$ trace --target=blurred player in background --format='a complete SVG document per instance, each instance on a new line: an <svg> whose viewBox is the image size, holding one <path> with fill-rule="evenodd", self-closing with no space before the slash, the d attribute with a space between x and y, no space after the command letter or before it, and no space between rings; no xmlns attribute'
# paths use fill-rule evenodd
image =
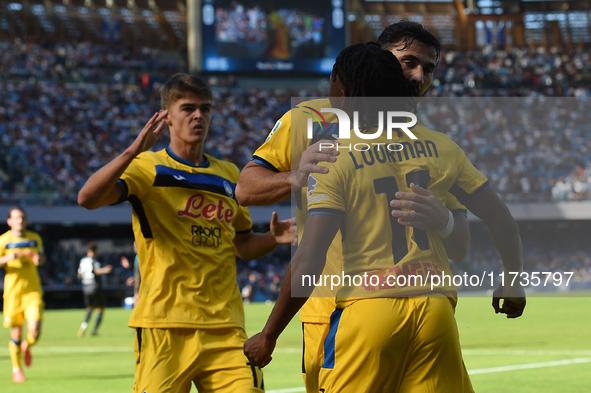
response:
<svg viewBox="0 0 591 393"><path fill-rule="evenodd" d="M100 263L96 258L98 248L96 243L89 243L86 256L81 259L78 270L78 276L82 282L82 288L86 310L85 318L78 331L78 336L83 337L86 332L92 312L96 307L97 313L92 335L97 335L100 323L101 323L106 301L102 285L101 275L109 274L112 270L112 266L108 265L102 268Z"/></svg>
<svg viewBox="0 0 591 393"><path fill-rule="evenodd" d="M126 286L133 286L133 301L134 307L137 303L139 296L139 286L141 281L141 277L139 271L139 260L136 241L133 242L133 248L135 255L133 263L133 267L129 262L126 256L121 256L121 265L126 269L133 271L133 275L129 277L126 281Z"/></svg>
<svg viewBox="0 0 591 393"><path fill-rule="evenodd" d="M323 273L329 247L338 231L343 233L344 274L350 277L372 275L381 279L377 283L363 286L349 283L339 290L336 311L332 314L330 331L325 341L325 355L320 377L320 391L349 392L395 391L400 392L456 392L473 391L463 364L454 314L457 290L451 283L429 289L429 283L385 284L387 276L396 278L412 270L424 277L427 272L452 274L441 239L436 232L426 231L426 239L419 240L419 230L407 226L402 237L394 235L398 223L391 211L391 198L401 189L409 191L409 179L416 179L428 186L442 203L446 201L449 189L488 225L506 270L517 271L522 270L521 243L517 226L509 211L488 185L487 179L474 168L461 149L442 133L430 130L419 124L412 129L419 142L431 143L438 153L408 156L394 160L376 161L359 166L364 152L354 151L334 163L325 163L329 170L324 176L318 176L312 196L324 196L309 199L309 215L300 245L291 262L290 278L285 278L278 301L263 331L246 342L245 351L252 363L264 366L269 360L277 338L307 298L292 297L292 283L302 283L303 274L317 276ZM410 96L418 95L419 89L405 79L399 61L389 51L374 49L377 60L354 63L366 81L359 86L373 86L378 90L374 96L382 97L389 92L393 95ZM520 317L525 305L524 291L519 285L502 288L506 300L501 310L495 305L495 312L505 312L509 318ZM383 135L371 141L385 145L392 142ZM331 88L341 89L339 79L333 79ZM350 143L367 141L353 135ZM311 293L312 289L302 285L301 289Z"/></svg>
<svg viewBox="0 0 591 393"><path fill-rule="evenodd" d="M38 233L27 230L27 215L22 207L14 207L9 210L7 223L11 229L0 237L0 267L4 267L5 271L4 288L4 326L11 329L11 338L9 344L9 351L12 364L14 382L24 382L25 378L21 368L21 356L23 351L25 355L25 365L29 367L32 363L32 357L30 349L37 341L41 332L42 318L44 307L43 296L37 267L45 262L45 257L42 239ZM28 329L26 341L21 341L23 321L26 320Z"/></svg>
<svg viewBox="0 0 591 393"><path fill-rule="evenodd" d="M309 147L305 134L306 126L302 120L307 118L301 113L313 108L317 110L331 107L331 103L327 98L302 103L286 114L279 120L264 144L255 152L252 160L242 171L236 194L241 204L270 204L285 198L295 190L298 230L301 237L307 214L307 194L306 187L310 172L322 176L326 168L315 164L322 161L331 162L336 158L336 150L318 152L318 145L330 141L322 140ZM402 192L396 196L401 200L413 203L413 211L404 212L399 217L399 223L424 230L439 231L448 228L442 236L448 256L453 260L460 261L468 254L470 236L465 209L453 196L449 195L446 209L432 192L413 184L410 193ZM324 358L323 343L330 326L330 316L335 309L335 292L324 288L316 291L302 309L300 316L304 332L304 349L302 367L307 392L318 392L318 374ZM372 94L376 87L359 85L364 72L355 65L375 56L375 50L368 50L373 44L357 44L344 49L337 57L331 77L334 89L328 94L332 97ZM339 274L342 269L342 248L339 233L329 251L327 268L323 274ZM330 126L321 135L315 135L316 140L329 137L336 122L336 117L330 113L323 113Z"/></svg>
<svg viewBox="0 0 591 393"><path fill-rule="evenodd" d="M264 388L261 369L249 363L243 352L243 345L246 339L244 311L236 276L236 255L245 260L257 259L274 249L278 243L289 243L291 239L291 220L279 221L276 213L272 214L271 231L265 234L254 234L248 210L238 205L234 195L239 172L235 165L204 154L203 149L212 114L212 93L208 85L198 77L176 73L161 89L162 110L153 116L129 148L90 177L79 193L78 200L82 206L91 209L128 200L133 208L133 229L138 251L142 281L138 302L130 318L129 326L136 329L136 365L134 392L189 392L192 380L200 392L261 392ZM157 152L149 152L166 125L169 127L171 140L168 148Z"/></svg>

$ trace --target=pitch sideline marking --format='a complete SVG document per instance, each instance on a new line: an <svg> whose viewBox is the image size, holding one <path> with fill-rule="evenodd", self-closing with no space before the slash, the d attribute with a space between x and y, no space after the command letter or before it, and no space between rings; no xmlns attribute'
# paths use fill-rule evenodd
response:
<svg viewBox="0 0 591 393"><path fill-rule="evenodd" d="M472 375L491 373L509 371L525 369L529 369L549 367L566 365L587 363L591 362L591 358L579 358L577 359L568 359L559 361L555 361L535 363L488 368L469 370L467 374ZM305 388L301 387L297 388L293 388L273 390L266 391L268 393L288 393L305 392Z"/></svg>
<svg viewBox="0 0 591 393"><path fill-rule="evenodd" d="M491 373L508 371L539 368L558 366L566 365L587 363L591 362L591 358L587 358L567 359L559 361L554 361L535 363L497 367L478 369L472 370L468 370L468 374L471 375Z"/></svg>

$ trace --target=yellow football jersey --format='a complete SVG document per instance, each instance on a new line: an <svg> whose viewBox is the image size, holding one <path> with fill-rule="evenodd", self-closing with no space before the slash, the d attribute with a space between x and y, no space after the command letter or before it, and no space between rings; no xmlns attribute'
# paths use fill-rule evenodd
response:
<svg viewBox="0 0 591 393"><path fill-rule="evenodd" d="M314 110L319 111L323 108L331 108L331 104L328 98L303 102L280 118L274 126L266 140L253 155L252 161L274 171L284 172L296 169L301 157L302 152L314 141L322 139L332 139L331 134L338 134L338 123L336 115L330 112L322 112L326 124L313 122L313 140L308 139L307 130L307 122ZM300 321L314 323L330 323L330 316L335 308L335 292L326 287L317 287L300 312ZM341 233L338 232L327 253L327 263L322 275L342 274L343 258ZM308 188L302 188L294 193L298 231L298 239L302 238L305 222L308 212ZM456 213L465 214L465 207L453 196L448 194L446 207ZM314 186L315 178L311 177L308 182L309 186Z"/></svg>
<svg viewBox="0 0 591 393"><path fill-rule="evenodd" d="M344 274L351 277L339 291L337 303L340 309L356 299L372 297L411 296L431 292L429 276L451 273L445 249L438 234L400 225L391 215L390 203L397 191L410 192L409 184L413 182L431 190L443 205L447 204L450 191L463 204L480 195L488 186L488 180L471 163L459 146L442 133L430 130L418 123L411 131L419 138L415 142L406 137L388 141L385 136L369 141L352 136L350 141L352 150L341 148L341 154L335 164L321 163L331 169L328 174L314 177L315 189L307 194L309 214L337 214L344 218L340 229L343 239ZM447 286L448 282L434 288L435 292L455 297L457 290L453 284ZM354 276L375 275L378 281L365 279L355 281ZM408 280L394 281L399 276L405 276ZM424 277L417 279L410 280L411 275ZM394 142L401 145L389 145Z"/></svg>
<svg viewBox="0 0 591 393"><path fill-rule="evenodd" d="M169 148L156 152L143 152L135 158L121 177L120 182L124 189L122 200L128 200L133 208L133 228L139 256L141 281L139 292L139 301L130 318L129 327L170 328L201 328L244 327L244 312L236 277L236 253L233 241L236 233L249 232L252 226L248 210L238 205L234 193L240 170L233 164L204 155L206 160L201 166L196 166L178 156Z"/></svg>
<svg viewBox="0 0 591 393"><path fill-rule="evenodd" d="M310 112L309 107L319 110L323 108L331 108L329 99L319 99L304 102L282 116L273 128L266 140L256 151L253 156L253 161L269 169L279 172L291 171L293 162L295 170L303 152L312 141L307 139L306 127L307 115L303 112ZM330 288L318 287L302 308L300 312L300 321L310 323L330 323L330 316L335 309L335 299L336 291L330 291ZM327 255L327 263L323 274L338 274L342 269L342 248L339 232L329 249ZM294 192L296 208L296 217L298 232L298 238L301 239L307 214L307 191L305 187ZM338 132L338 125L336 116L331 113L323 113L328 125L324 127L314 124L314 134L316 138L325 135L329 140L331 132Z"/></svg>
<svg viewBox="0 0 591 393"><path fill-rule="evenodd" d="M40 280L37 267L34 264L31 257L22 257L10 261L4 266L5 270L4 289L5 297L10 296L17 296L31 292L42 292ZM43 245L42 240L39 234L35 232L27 230L25 236L21 237L15 235L9 230L0 237L0 256L4 256L16 252L32 252L43 253Z"/></svg>

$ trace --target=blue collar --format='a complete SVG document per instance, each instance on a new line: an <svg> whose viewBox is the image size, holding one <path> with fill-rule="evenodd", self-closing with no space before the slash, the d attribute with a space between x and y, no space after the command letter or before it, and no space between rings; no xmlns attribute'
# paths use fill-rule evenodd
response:
<svg viewBox="0 0 591 393"><path fill-rule="evenodd" d="M204 162L200 165L196 165L180 157L173 152L170 147L165 148L167 153L168 153L170 157L179 162L185 165L186 165L197 168L205 168L209 167L210 163L208 157L204 154L203 153Z"/></svg>

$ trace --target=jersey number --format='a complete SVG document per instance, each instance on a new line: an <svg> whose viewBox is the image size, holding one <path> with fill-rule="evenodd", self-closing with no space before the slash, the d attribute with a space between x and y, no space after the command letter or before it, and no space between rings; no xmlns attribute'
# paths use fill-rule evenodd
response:
<svg viewBox="0 0 591 393"><path fill-rule="evenodd" d="M386 194L392 235L392 252L394 259L394 264L396 264L405 257L408 252L406 233L406 227L398 223L397 218L393 217L391 213L396 209L390 206L390 201L396 199L395 195L399 190L397 180L393 175L387 177L379 178L374 180L374 190L376 194ZM417 170L406 174L405 179L408 188L413 183L426 189L431 176L428 170ZM415 241L421 251L429 250L429 241L426 232L422 230L414 228L413 232Z"/></svg>

